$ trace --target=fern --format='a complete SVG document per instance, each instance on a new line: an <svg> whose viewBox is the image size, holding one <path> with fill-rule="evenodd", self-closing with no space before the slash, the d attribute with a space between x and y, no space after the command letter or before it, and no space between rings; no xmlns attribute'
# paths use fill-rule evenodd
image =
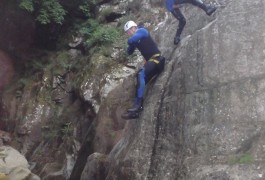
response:
<svg viewBox="0 0 265 180"><path fill-rule="evenodd" d="M53 21L56 23L61 24L63 23L64 17L66 14L66 10L63 9L63 8L57 0L50 0L46 1L43 1L42 3L42 7L37 18L38 21L43 24L47 24Z"/></svg>
<svg viewBox="0 0 265 180"><path fill-rule="evenodd" d="M98 45L98 46L111 44L112 43L119 37L119 33L116 28L112 27L109 27L98 22L94 20L90 20L83 26L86 26L80 29L80 33L84 35L86 40L85 39L85 43L84 43L87 48L89 48L94 45Z"/></svg>
<svg viewBox="0 0 265 180"><path fill-rule="evenodd" d="M59 2L58 0L43 0L39 1L27 0L21 0L19 4L19 7L27 11L32 13L33 12L37 9L38 9L36 20L40 22L42 24L48 24L52 22L59 23L57 24L62 24L64 20L64 16L65 16L67 12ZM35 5L36 7L36 8L34 7Z"/></svg>
<svg viewBox="0 0 265 180"><path fill-rule="evenodd" d="M31 0L22 0L19 5L20 8L24 9L29 12L33 12L34 10L33 1Z"/></svg>

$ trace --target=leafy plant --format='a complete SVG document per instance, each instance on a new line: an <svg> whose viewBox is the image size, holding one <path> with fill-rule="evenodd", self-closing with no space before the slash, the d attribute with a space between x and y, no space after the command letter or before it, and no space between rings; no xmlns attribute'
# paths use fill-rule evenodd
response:
<svg viewBox="0 0 265 180"><path fill-rule="evenodd" d="M74 128L72 123L70 122L67 123L66 122L64 126L61 130L63 135L66 136L71 136L73 132Z"/></svg>
<svg viewBox="0 0 265 180"><path fill-rule="evenodd" d="M49 0L47 1L43 1L42 3L42 7L37 18L37 19L40 23L45 24L51 23L51 21L54 21L55 23L62 24L62 23L64 19L65 14L66 16L66 10L64 10L64 9L57 0Z"/></svg>
<svg viewBox="0 0 265 180"><path fill-rule="evenodd" d="M26 78L21 78L18 82L24 86L29 85L27 84L31 83L31 80Z"/></svg>
<svg viewBox="0 0 265 180"><path fill-rule="evenodd" d="M91 15L91 9L96 6L96 1L94 0L87 0L85 1L81 4L79 5L79 9L85 16L90 17Z"/></svg>
<svg viewBox="0 0 265 180"><path fill-rule="evenodd" d="M40 22L42 24L48 24L54 22L60 24L62 24L64 20L65 16L67 12L67 9L73 11L81 13L87 17L90 17L96 7L97 3L98 3L97 0L75 0L77 1L66 0L62 1L58 0L20 0L19 3L19 7L31 13L35 16L36 16L36 20Z"/></svg>
<svg viewBox="0 0 265 180"><path fill-rule="evenodd" d="M243 154L239 159L239 163L242 164L252 163L254 160L254 158L249 154Z"/></svg>
<svg viewBox="0 0 265 180"><path fill-rule="evenodd" d="M21 0L20 5L19 3L19 7L28 11L29 12L33 12L34 10L34 5L32 0Z"/></svg>
<svg viewBox="0 0 265 180"><path fill-rule="evenodd" d="M110 44L114 42L119 36L119 33L116 28L113 27L109 27L105 25L101 24L95 20L88 20L88 21L83 28L80 29L80 33L84 35L86 40L85 39L85 43L84 43L87 48L89 48L93 46L98 45L98 46Z"/></svg>
<svg viewBox="0 0 265 180"><path fill-rule="evenodd" d="M241 155L234 157L229 160L230 164L246 164L253 163L254 161L254 157L250 154L241 154Z"/></svg>
<svg viewBox="0 0 265 180"><path fill-rule="evenodd" d="M43 0L39 1L29 0L21 0L19 6L21 8L26 10L27 11L32 13L38 9L36 20L40 22L42 24L47 24L53 22L60 24L62 24L64 20L64 16L66 15L66 11L63 7L59 2L58 0Z"/></svg>

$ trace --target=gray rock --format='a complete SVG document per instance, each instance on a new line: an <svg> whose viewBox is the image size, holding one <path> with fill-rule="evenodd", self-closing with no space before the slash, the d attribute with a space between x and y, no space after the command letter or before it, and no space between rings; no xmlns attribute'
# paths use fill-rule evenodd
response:
<svg viewBox="0 0 265 180"><path fill-rule="evenodd" d="M165 27L163 31L157 30L160 34L159 41L162 50L170 60L163 74L153 83L149 85L145 102L145 109L140 118L134 121L130 121L124 131L124 137L118 142L109 155L111 164L107 179L145 179L160 180L183 179L187 180L222 179L245 179L264 179L264 162L265 153L260 148L265 147L263 138L264 132L264 70L265 49L264 40L265 31L264 22L264 3L258 0L251 1L243 0L227 2L226 7L218 9L215 15L204 20L202 28L191 29L202 25L193 21L201 15L191 16L185 30L181 45L175 50L171 41L175 26L171 25L171 17L165 21ZM191 14L198 11L188 7Z"/></svg>
<svg viewBox="0 0 265 180"><path fill-rule="evenodd" d="M27 162L26 158L22 155L16 150L11 147L7 146L2 146L0 150L0 173L2 173L6 175L9 179L16 180L21 180L26 178L29 180L40 180L40 178L34 174L28 169L29 167L28 160Z"/></svg>

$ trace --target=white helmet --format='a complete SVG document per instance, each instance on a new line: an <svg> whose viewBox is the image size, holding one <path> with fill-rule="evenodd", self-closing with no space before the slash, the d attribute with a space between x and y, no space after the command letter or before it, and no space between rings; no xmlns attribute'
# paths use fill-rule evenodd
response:
<svg viewBox="0 0 265 180"><path fill-rule="evenodd" d="M129 30L130 28L135 26L136 28L137 26L137 24L133 21L128 21L124 26L124 30L125 32Z"/></svg>

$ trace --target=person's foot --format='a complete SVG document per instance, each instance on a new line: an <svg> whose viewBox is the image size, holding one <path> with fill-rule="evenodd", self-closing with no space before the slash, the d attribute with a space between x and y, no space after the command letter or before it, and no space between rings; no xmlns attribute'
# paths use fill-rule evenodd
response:
<svg viewBox="0 0 265 180"><path fill-rule="evenodd" d="M139 112L126 112L122 114L121 117L126 120L132 119L136 119L139 118Z"/></svg>
<svg viewBox="0 0 265 180"><path fill-rule="evenodd" d="M213 6L211 6L209 5L206 11L206 13L209 17L211 15L216 11L217 7Z"/></svg>
<svg viewBox="0 0 265 180"><path fill-rule="evenodd" d="M143 106L139 105L138 106L136 105L134 106L133 107L128 109L127 112L139 112L143 110Z"/></svg>
<svg viewBox="0 0 265 180"><path fill-rule="evenodd" d="M176 36L174 39L174 44L177 45L178 45L181 40L179 36Z"/></svg>
<svg viewBox="0 0 265 180"><path fill-rule="evenodd" d="M134 105L130 108L126 111L128 112L139 112L143 110L143 98L140 98L136 97L134 101Z"/></svg>

